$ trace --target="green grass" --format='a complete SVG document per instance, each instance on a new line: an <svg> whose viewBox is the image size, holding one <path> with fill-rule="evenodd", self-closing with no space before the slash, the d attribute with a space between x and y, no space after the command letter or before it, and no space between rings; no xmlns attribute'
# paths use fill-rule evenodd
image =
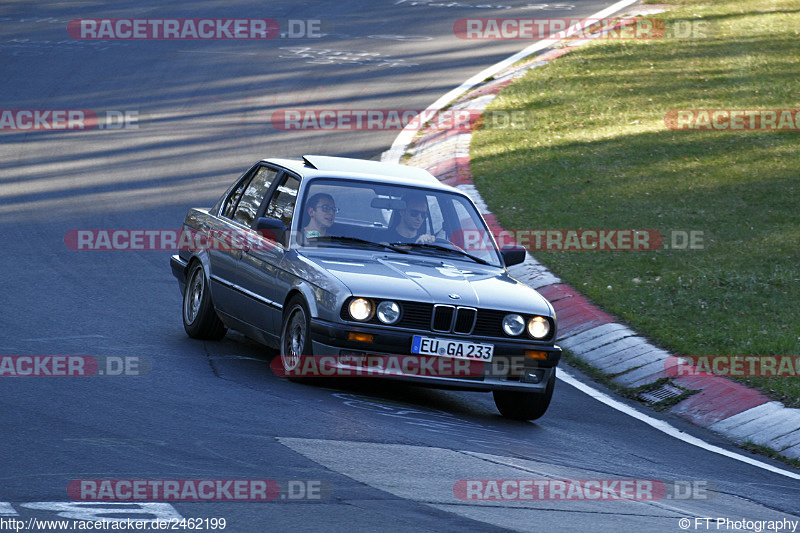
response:
<svg viewBox="0 0 800 533"><path fill-rule="evenodd" d="M488 111L525 111L525 126L484 128L473 137L471 152L472 175L485 200L505 228L623 228L703 231L704 250L534 252L534 256L587 296L672 353L690 355L800 354L800 131L674 131L665 127L664 114L673 109L796 109L800 100L800 0L748 0L724 2L676 2L673 10L658 16L666 21L703 19L711 24L711 38L610 41L592 43L531 72L504 90ZM800 377L750 378L744 381L791 406L800 408Z"/></svg>
<svg viewBox="0 0 800 533"><path fill-rule="evenodd" d="M800 470L800 460L787 457L774 450L762 445L758 445L751 442L742 443L742 448L755 454L761 454L783 462Z"/></svg>

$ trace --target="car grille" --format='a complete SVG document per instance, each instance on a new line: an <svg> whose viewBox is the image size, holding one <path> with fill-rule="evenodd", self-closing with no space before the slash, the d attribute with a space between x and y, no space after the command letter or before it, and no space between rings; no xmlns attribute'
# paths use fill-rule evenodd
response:
<svg viewBox="0 0 800 533"><path fill-rule="evenodd" d="M478 336L493 336L502 337L506 336L503 331L502 326L502 320L509 313L504 311L489 310L481 309L478 313L478 318L473 333Z"/></svg>
<svg viewBox="0 0 800 533"><path fill-rule="evenodd" d="M399 302L402 310L402 315L400 321L395 325L406 328L421 330L427 330L430 328L431 320L432 305L415 302Z"/></svg>
<svg viewBox="0 0 800 533"><path fill-rule="evenodd" d="M435 331L444 332L449 332L452 328L453 318L455 314L455 307L446 305L434 305L433 310L433 317L431 323L431 329Z"/></svg>

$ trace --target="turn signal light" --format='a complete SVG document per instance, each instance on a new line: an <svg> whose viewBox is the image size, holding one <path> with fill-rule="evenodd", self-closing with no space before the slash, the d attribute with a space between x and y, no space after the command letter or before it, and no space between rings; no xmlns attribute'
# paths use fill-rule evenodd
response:
<svg viewBox="0 0 800 533"><path fill-rule="evenodd" d="M373 343L373 335L369 334L352 332L349 332L348 336L348 340L355 341L366 342Z"/></svg>
<svg viewBox="0 0 800 533"><path fill-rule="evenodd" d="M547 353L543 351L532 351L528 350L526 351L525 352L525 357L529 359L546 360L547 358Z"/></svg>

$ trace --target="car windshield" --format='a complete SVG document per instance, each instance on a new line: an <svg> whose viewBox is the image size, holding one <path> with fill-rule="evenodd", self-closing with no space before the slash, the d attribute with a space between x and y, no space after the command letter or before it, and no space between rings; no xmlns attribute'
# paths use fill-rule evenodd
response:
<svg viewBox="0 0 800 533"><path fill-rule="evenodd" d="M339 247L393 250L399 252L461 260L501 267L502 261L489 231L473 205L461 195L445 191L343 180L315 179L309 185L304 195L297 237L298 244L303 247Z"/></svg>

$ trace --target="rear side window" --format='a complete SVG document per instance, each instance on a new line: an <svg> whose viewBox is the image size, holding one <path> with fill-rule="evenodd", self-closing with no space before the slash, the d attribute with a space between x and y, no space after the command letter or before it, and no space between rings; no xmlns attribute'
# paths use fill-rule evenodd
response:
<svg viewBox="0 0 800 533"><path fill-rule="evenodd" d="M267 208L264 216L270 218L281 219L286 227L291 227L300 181L298 178L290 174L286 174L286 178L277 188Z"/></svg>
<svg viewBox="0 0 800 533"><path fill-rule="evenodd" d="M248 227L252 226L258 209L277 174L277 171L267 167L262 166L256 172L244 191L239 197L232 219ZM226 206L226 216L229 208ZM234 195L238 192L235 190Z"/></svg>
<svg viewBox="0 0 800 533"><path fill-rule="evenodd" d="M255 172L251 172L237 184L236 188L232 191L226 199L222 212L223 216L229 219L233 217L237 205L246 187L252 178Z"/></svg>

